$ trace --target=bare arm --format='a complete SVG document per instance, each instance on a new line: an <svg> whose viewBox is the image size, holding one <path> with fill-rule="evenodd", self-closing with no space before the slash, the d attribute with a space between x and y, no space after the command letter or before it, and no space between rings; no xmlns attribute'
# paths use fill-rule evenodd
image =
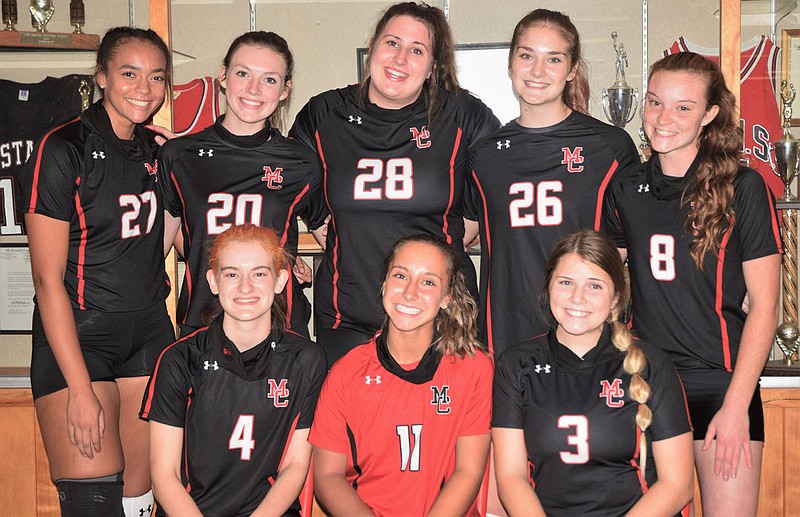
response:
<svg viewBox="0 0 800 517"><path fill-rule="evenodd" d="M488 457L490 441L489 433L480 435L468 436L460 436L456 442L456 465L452 476L448 479L430 510L428 517L441 516L464 515L477 496L485 471Z"/></svg>
<svg viewBox="0 0 800 517"><path fill-rule="evenodd" d="M327 222L315 230L311 230L311 233L316 241L321 246L322 250L326 250L326 240L328 228L328 222Z"/></svg>
<svg viewBox="0 0 800 517"><path fill-rule="evenodd" d="M171 248L175 245L177 251L183 256L185 256L183 252L183 244L182 237L179 232L181 224L181 219L172 216L166 209L164 212L164 256L167 256ZM179 235L181 238L178 240Z"/></svg>
<svg viewBox="0 0 800 517"><path fill-rule="evenodd" d="M749 299L749 312L745 321L733 375L722 406L709 425L702 450L708 450L716 438L714 470L726 480L737 473L741 452L744 452L745 465L749 468L753 465L750 444L748 409L754 392L772 346L778 319L781 256L776 254L744 262L743 271Z"/></svg>
<svg viewBox="0 0 800 517"><path fill-rule="evenodd" d="M346 455L314 446L313 450L314 460L314 487L317 498L329 515L336 517L340 516L355 517L373 517L373 513L366 504L362 501L345 476L347 461Z"/></svg>
<svg viewBox="0 0 800 517"><path fill-rule="evenodd" d="M180 469L183 446L183 429L156 422L150 421L149 425L150 443L150 473L155 497L168 515L186 517L202 517L200 510L181 482Z"/></svg>
<svg viewBox="0 0 800 517"><path fill-rule="evenodd" d="M266 517L270 516L281 517L297 498L303 488L308 472L311 457L312 447L307 440L309 429L295 431L275 482L264 499L252 514L253 517Z"/></svg>
<svg viewBox="0 0 800 517"><path fill-rule="evenodd" d="M622 260L623 264L626 262L628 253L626 248L617 248L618 251Z"/></svg>
<svg viewBox="0 0 800 517"><path fill-rule="evenodd" d="M692 498L694 487L694 462L693 457L692 434L688 432L668 439L652 442L652 448L657 474L657 480L627 513L627 517L656 517L661 516L668 517L676 515Z"/></svg>
<svg viewBox="0 0 800 517"><path fill-rule="evenodd" d="M64 284L69 245L69 222L54 219L38 214L26 214L25 218L31 257L31 267L38 307L46 335L61 372L68 385L67 417L70 442L77 447L84 457L93 458L95 451L100 452L105 425L103 409L92 388L90 379L80 347L71 303Z"/></svg>
<svg viewBox="0 0 800 517"><path fill-rule="evenodd" d="M521 515L536 517L545 517L545 513L537 496L528 479L527 451L524 440L524 433L523 429L501 428L492 428L492 437L494 462L499 498L510 517Z"/></svg>
<svg viewBox="0 0 800 517"><path fill-rule="evenodd" d="M465 231L465 235L463 240L465 248L476 245L480 242L479 239L479 226L477 221L473 221L468 219L464 219Z"/></svg>

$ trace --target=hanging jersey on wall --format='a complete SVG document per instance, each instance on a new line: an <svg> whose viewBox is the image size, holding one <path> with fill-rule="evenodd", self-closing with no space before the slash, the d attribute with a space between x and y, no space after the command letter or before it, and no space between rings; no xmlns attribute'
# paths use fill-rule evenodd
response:
<svg viewBox="0 0 800 517"><path fill-rule="evenodd" d="M19 184L19 175L37 140L51 128L76 116L81 112L81 97L79 89L82 80L87 82L90 104L93 91L91 76L74 74L59 78L49 77L38 83L20 83L0 79L0 113L4 113L0 120L0 235L19 235L24 233L21 214L21 198L18 194Z"/></svg>
<svg viewBox="0 0 800 517"><path fill-rule="evenodd" d="M196 133L212 125L219 115L219 85L216 79L207 76L195 79L185 84L175 85L173 91L173 126L175 134L179 136Z"/></svg>
<svg viewBox="0 0 800 517"><path fill-rule="evenodd" d="M779 139L782 134L781 121L775 93L775 73L781 50L766 36L762 35L742 44L740 82L741 86L740 103L740 114L742 127L744 132L744 156L749 159L749 167L759 171L777 199L783 194L784 186L781 180L770 168L769 143ZM703 55L717 64L719 61L719 49L701 47L687 41L684 37L680 37L664 52L664 56L680 52L690 51Z"/></svg>

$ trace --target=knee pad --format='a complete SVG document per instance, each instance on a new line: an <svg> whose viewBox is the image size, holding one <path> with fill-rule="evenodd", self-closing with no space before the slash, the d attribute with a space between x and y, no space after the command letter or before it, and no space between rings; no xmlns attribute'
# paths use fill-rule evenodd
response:
<svg viewBox="0 0 800 517"><path fill-rule="evenodd" d="M94 478L80 479L60 479L55 482L58 492L62 517L123 517L122 497L123 489L122 472L112 475Z"/></svg>
<svg viewBox="0 0 800 517"><path fill-rule="evenodd" d="M137 497L123 497L122 501L125 517L149 517L152 515L154 503L154 499L152 489L146 493Z"/></svg>

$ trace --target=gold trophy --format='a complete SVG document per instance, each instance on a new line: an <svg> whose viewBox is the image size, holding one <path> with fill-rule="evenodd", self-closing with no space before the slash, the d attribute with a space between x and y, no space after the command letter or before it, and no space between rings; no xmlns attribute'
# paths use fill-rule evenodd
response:
<svg viewBox="0 0 800 517"><path fill-rule="evenodd" d="M70 23L74 28L74 33L79 34L83 34L83 27L85 24L85 8L83 0L70 0Z"/></svg>
<svg viewBox="0 0 800 517"><path fill-rule="evenodd" d="M602 90L602 103L605 115L615 126L622 128L634 118L638 101L638 88L632 88L626 83L625 69L628 65L628 56L623 44L617 42L618 33L614 31L611 35L613 42L613 47L616 53L615 64L616 79L613 85Z"/></svg>
<svg viewBox="0 0 800 517"><path fill-rule="evenodd" d="M31 13L32 23L37 32L43 33L46 32L46 27L53 15L55 9L52 3L52 0L30 0L30 4L29 9Z"/></svg>
<svg viewBox="0 0 800 517"><path fill-rule="evenodd" d="M2 0L2 20L5 25L4 31L16 31L15 24L18 23L18 13L16 0Z"/></svg>
<svg viewBox="0 0 800 517"><path fill-rule="evenodd" d="M800 331L795 323L782 323L777 330L777 344L785 356L783 363L787 365L791 365L795 364L795 357L800 347Z"/></svg>
<svg viewBox="0 0 800 517"><path fill-rule="evenodd" d="M792 104L796 95L794 86L783 79L781 85L781 98L783 106L783 133L781 139L771 143L769 157L770 165L774 173L780 177L785 186L784 195L777 201L782 202L797 201L797 197L791 193L791 184L800 169L800 142L792 136L791 131ZM775 160L771 159L774 153Z"/></svg>

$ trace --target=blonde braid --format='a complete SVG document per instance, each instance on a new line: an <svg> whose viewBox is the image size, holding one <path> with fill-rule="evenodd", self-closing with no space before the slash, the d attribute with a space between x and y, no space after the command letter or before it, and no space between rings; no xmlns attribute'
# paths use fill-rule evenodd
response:
<svg viewBox="0 0 800 517"><path fill-rule="evenodd" d="M652 411L646 404L650 397L651 393L650 385L639 375L647 365L645 355L639 346L635 345L633 337L626 325L615 319L612 323L612 332L611 339L612 343L617 349L626 353L623 365L625 372L631 375L629 390L629 395L631 399L639 403L637 414L635 418L636 424L641 431L639 441L640 472L644 477L646 468L647 454L647 444L645 432L652 422Z"/></svg>

